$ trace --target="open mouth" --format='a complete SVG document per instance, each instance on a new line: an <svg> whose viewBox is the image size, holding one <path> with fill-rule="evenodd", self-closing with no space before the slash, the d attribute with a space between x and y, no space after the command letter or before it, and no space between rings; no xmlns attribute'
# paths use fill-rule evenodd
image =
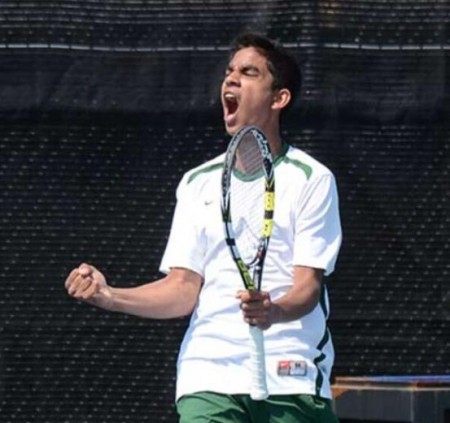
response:
<svg viewBox="0 0 450 423"><path fill-rule="evenodd" d="M226 117L233 116L237 111L239 104L238 100L235 94L234 94L230 92L226 92L223 97L224 99L224 103L225 115Z"/></svg>

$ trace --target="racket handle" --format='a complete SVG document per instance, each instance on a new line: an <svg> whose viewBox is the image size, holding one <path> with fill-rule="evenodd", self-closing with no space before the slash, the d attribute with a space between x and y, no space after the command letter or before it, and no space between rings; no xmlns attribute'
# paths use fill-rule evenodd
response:
<svg viewBox="0 0 450 423"><path fill-rule="evenodd" d="M264 341L264 335L262 330L256 326L249 326L250 330L250 364L251 378L250 395L253 400L264 400L269 396L267 387L266 378L265 356Z"/></svg>

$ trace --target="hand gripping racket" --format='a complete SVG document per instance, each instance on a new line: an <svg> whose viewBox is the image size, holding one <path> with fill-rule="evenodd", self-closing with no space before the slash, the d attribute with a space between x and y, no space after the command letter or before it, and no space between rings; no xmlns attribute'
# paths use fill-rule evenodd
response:
<svg viewBox="0 0 450 423"><path fill-rule="evenodd" d="M226 152L222 176L222 214L225 230L225 239L246 289L250 291L260 290L264 262L273 226L274 200L275 191L273 163L268 141L262 131L252 125L241 129L232 138ZM268 397L266 378L264 342L263 331L256 326L250 326L250 363L252 376L250 390L251 397L256 400L261 400Z"/></svg>

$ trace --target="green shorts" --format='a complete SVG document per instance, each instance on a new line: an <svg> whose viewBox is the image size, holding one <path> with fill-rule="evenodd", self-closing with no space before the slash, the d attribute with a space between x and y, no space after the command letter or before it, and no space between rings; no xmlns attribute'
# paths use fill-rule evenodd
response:
<svg viewBox="0 0 450 423"><path fill-rule="evenodd" d="M177 404L177 410L180 416L180 423L338 423L338 419L332 410L331 401L310 395L278 395L270 396L266 401L254 401L247 395L228 395L209 392L202 392L182 397Z"/></svg>

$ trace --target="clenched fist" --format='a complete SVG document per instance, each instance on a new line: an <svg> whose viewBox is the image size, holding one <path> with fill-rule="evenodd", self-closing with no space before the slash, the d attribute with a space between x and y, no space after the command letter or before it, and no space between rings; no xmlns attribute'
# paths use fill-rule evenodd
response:
<svg viewBox="0 0 450 423"><path fill-rule="evenodd" d="M269 292L259 291L251 291L241 290L236 293L236 298L240 300L240 307L242 311L245 322L251 325L256 326L263 330L268 329L272 323L271 319L272 317L272 304Z"/></svg>
<svg viewBox="0 0 450 423"><path fill-rule="evenodd" d="M107 285L106 280L103 274L93 266L83 263L79 267L72 270L65 282L65 286L69 295L77 299L85 301L105 309L111 309L113 303L111 288Z"/></svg>

